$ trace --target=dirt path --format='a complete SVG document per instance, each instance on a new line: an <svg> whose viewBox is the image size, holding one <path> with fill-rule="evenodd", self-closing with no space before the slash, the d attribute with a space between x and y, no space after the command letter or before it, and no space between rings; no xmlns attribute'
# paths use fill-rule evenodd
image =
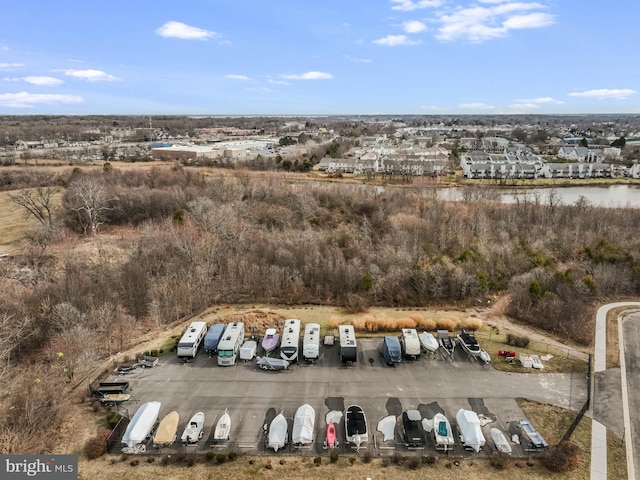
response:
<svg viewBox="0 0 640 480"><path fill-rule="evenodd" d="M510 299L508 294L500 297L487 308L468 310L469 314L474 314L480 318L488 325L506 329L520 335L524 335L537 342L544 343L562 350L568 351L571 355L588 362L589 355L582 348L563 343L556 339L552 338L548 332L538 330L528 325L517 322L511 319L504 313L508 305Z"/></svg>

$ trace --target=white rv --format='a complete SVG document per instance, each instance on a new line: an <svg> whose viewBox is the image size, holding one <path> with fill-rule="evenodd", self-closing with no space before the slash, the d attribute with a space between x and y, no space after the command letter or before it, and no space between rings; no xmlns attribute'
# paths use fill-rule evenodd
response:
<svg viewBox="0 0 640 480"><path fill-rule="evenodd" d="M289 319L285 321L280 349L281 353L281 358L290 362L294 362L298 360L298 355L300 335L300 320L296 319Z"/></svg>
<svg viewBox="0 0 640 480"><path fill-rule="evenodd" d="M242 344L244 340L244 323L240 322L237 322L228 324L222 337L218 344L217 350L218 354L217 359L218 366L231 366L235 364Z"/></svg>
<svg viewBox="0 0 640 480"><path fill-rule="evenodd" d="M303 357L306 362L313 362L319 358L320 332L320 325L316 323L306 323L303 341Z"/></svg>
<svg viewBox="0 0 640 480"><path fill-rule="evenodd" d="M195 357L207 332L207 326L206 322L192 322L177 344L177 356L187 361Z"/></svg>
<svg viewBox="0 0 640 480"><path fill-rule="evenodd" d="M419 338L416 329L402 329L401 345L404 356L413 360L417 359L420 355L421 351L421 346Z"/></svg>

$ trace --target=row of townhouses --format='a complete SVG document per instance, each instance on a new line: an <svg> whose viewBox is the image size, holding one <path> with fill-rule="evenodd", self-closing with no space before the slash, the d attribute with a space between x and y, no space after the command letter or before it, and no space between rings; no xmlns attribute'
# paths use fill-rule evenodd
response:
<svg viewBox="0 0 640 480"><path fill-rule="evenodd" d="M316 168L321 171L359 174L380 173L394 175L439 175L444 173L447 167L449 155L448 150L441 148L432 148L416 150L409 149L402 151L392 148L379 148L375 149L353 149L343 158L336 158L326 157L321 160Z"/></svg>
<svg viewBox="0 0 640 480"><path fill-rule="evenodd" d="M475 179L505 179L510 178L519 179L558 178L574 179L595 178L611 178L619 176L626 176L636 178L640 177L640 165L635 165L628 167L599 162L585 163L576 162L558 163L546 163L538 156L530 154L490 154L475 151L461 156L460 165L466 178Z"/></svg>

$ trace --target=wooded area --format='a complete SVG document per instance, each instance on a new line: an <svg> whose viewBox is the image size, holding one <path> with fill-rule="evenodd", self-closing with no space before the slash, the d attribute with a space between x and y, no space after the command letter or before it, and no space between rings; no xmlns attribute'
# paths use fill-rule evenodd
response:
<svg viewBox="0 0 640 480"><path fill-rule="evenodd" d="M629 208L598 208L581 201L574 205L544 204L534 198L507 205L469 195L476 200L453 202L438 200L430 187L405 188L287 181L283 174L253 174L242 171L217 173L209 178L200 170L175 167L138 170L75 171L67 178L35 177L29 191L16 193L15 208L41 204L45 214L40 226L48 235L32 235L22 254L0 260L0 357L2 382L10 386L3 401L5 411L0 446L2 453L43 451L56 437L43 433L55 428L78 366L96 365L102 359L131 345L141 332L184 319L216 303L334 304L355 312L373 304L402 307L485 304L492 294L509 295L508 314L578 343L589 344L593 336L593 306L602 300L639 294L638 237L634 227L640 223L640 210ZM66 188L61 208L51 210L46 188ZM65 254L65 241L90 244L83 254ZM129 233L115 237L107 234L115 227Z"/></svg>

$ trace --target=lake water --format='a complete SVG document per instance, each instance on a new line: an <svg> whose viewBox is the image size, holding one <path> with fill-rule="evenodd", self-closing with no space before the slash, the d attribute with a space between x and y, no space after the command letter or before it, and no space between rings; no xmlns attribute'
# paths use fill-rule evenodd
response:
<svg viewBox="0 0 640 480"><path fill-rule="evenodd" d="M640 208L640 185L613 185L609 186L586 186L520 189L500 188L496 190L504 203L513 203L526 200L531 201L539 200L541 204L549 204L549 199L551 195L555 196L556 202L566 205L571 205L584 198L590 205L608 207L627 207ZM456 187L448 189L443 189L438 192L440 198L450 200L459 201L463 199L463 189Z"/></svg>
<svg viewBox="0 0 640 480"><path fill-rule="evenodd" d="M640 208L640 184L635 185L565 186L550 188L513 188L497 186L485 189L483 185L474 192L481 197L487 195L500 200L505 203L513 203L526 200L533 202L537 201L543 205L548 205L550 196L553 195L555 204L573 205L582 198L590 205L604 207L623 207ZM414 184L414 189L423 190L425 195L432 196L437 193L437 197L443 200L456 201L461 201L465 199L465 187L445 187L434 189L433 184L422 187ZM413 188L363 184L335 183L313 181L309 183L315 187L340 190L341 189L371 189L377 193L381 193L391 188ZM306 181L300 184L308 184Z"/></svg>

